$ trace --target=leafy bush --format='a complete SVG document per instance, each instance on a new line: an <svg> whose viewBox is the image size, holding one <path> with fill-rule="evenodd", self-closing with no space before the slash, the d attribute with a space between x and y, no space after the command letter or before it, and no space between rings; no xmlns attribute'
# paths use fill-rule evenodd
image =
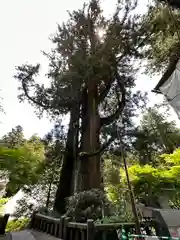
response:
<svg viewBox="0 0 180 240"><path fill-rule="evenodd" d="M133 216L131 208L131 203L129 193L127 189L122 188L121 184L115 186L110 184L105 188L106 190L108 199L112 202L112 206L111 207L113 212L113 216L107 217L109 218L104 218L103 221L104 223L123 222L132 222L133 220Z"/></svg>
<svg viewBox="0 0 180 240"><path fill-rule="evenodd" d="M7 203L9 199L10 198L0 198L0 207Z"/></svg>
<svg viewBox="0 0 180 240"><path fill-rule="evenodd" d="M66 215L70 217L74 220L78 222L86 222L88 218L89 219L94 219L92 220L101 219L102 217L102 212L103 210L109 212L110 203L109 202L103 192L97 189L92 189L92 190L81 192L76 194L68 199L68 205Z"/></svg>
<svg viewBox="0 0 180 240"><path fill-rule="evenodd" d="M129 175L134 191L136 198L140 201L145 203L150 206L154 206L158 207L157 205L159 197L163 195L167 195L168 196L172 195L172 192L164 191L164 189L176 189L177 192L180 188L180 182L179 178L180 170L179 160L180 154L180 150L178 149L171 154L164 154L160 156L163 160L165 164L154 167L148 164L143 166L137 164L129 167L128 169ZM121 185L126 187L126 177L124 171L122 171L121 176Z"/></svg>
<svg viewBox="0 0 180 240"><path fill-rule="evenodd" d="M23 218L21 219L9 220L6 227L6 232L12 232L19 231L25 228L29 222L29 219L27 218Z"/></svg>

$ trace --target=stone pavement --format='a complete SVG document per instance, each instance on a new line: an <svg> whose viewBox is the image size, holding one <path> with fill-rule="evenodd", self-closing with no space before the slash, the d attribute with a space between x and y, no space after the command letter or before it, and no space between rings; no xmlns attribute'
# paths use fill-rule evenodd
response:
<svg viewBox="0 0 180 240"><path fill-rule="evenodd" d="M32 230L25 230L23 231L17 232L13 232L9 234L8 234L5 236L0 237L0 240L57 240L57 238L47 234L40 232Z"/></svg>
<svg viewBox="0 0 180 240"><path fill-rule="evenodd" d="M32 235L33 235L35 240L58 240L56 239L62 240L59 238L57 238L47 234L37 231L33 230L28 230L31 231Z"/></svg>

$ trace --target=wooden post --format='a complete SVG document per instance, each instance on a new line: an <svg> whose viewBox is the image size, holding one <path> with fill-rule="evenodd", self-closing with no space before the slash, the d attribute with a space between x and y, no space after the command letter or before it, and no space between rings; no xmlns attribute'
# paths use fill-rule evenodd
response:
<svg viewBox="0 0 180 240"><path fill-rule="evenodd" d="M0 218L0 235L4 235L5 233L6 226L10 215L9 214L5 214L4 216Z"/></svg>
<svg viewBox="0 0 180 240"><path fill-rule="evenodd" d="M58 223L56 221L54 224L54 233L55 237L59 237L58 232Z"/></svg>
<svg viewBox="0 0 180 240"><path fill-rule="evenodd" d="M85 233L84 229L80 229L80 232L81 236L80 234L81 238L79 239L84 240L85 240Z"/></svg>
<svg viewBox="0 0 180 240"><path fill-rule="evenodd" d="M63 240L67 240L68 236L68 223L70 218L68 217L67 216L64 220L63 233Z"/></svg>
<svg viewBox="0 0 180 240"><path fill-rule="evenodd" d="M63 215L60 219L59 227L59 231L58 236L59 238L63 239L63 233L64 225L64 221L65 217Z"/></svg>
<svg viewBox="0 0 180 240"><path fill-rule="evenodd" d="M43 220L43 227L42 231L45 232L46 232L47 226L46 220Z"/></svg>
<svg viewBox="0 0 180 240"><path fill-rule="evenodd" d="M27 228L31 228L30 229L34 228L35 216L37 212L38 211L34 211L31 216L31 219L29 223Z"/></svg>
<svg viewBox="0 0 180 240"><path fill-rule="evenodd" d="M94 240L95 234L95 228L94 221L92 219L88 219L87 222L87 240Z"/></svg>
<svg viewBox="0 0 180 240"><path fill-rule="evenodd" d="M51 223L50 228L50 234L54 236L56 235L55 230L55 223L53 223L55 222Z"/></svg>
<svg viewBox="0 0 180 240"><path fill-rule="evenodd" d="M70 236L69 239L72 240L73 238L73 230L75 229L71 228L68 230L70 231L69 236Z"/></svg>
<svg viewBox="0 0 180 240"><path fill-rule="evenodd" d="M48 221L47 220L46 225L45 231L48 235L50 233L50 229L51 223Z"/></svg>
<svg viewBox="0 0 180 240"><path fill-rule="evenodd" d="M75 233L75 240L79 240L79 234L80 236L78 229L74 229L76 230Z"/></svg>
<svg viewBox="0 0 180 240"><path fill-rule="evenodd" d="M42 231L43 227L43 221L44 220L40 219L40 222L39 227L40 225L39 230Z"/></svg>

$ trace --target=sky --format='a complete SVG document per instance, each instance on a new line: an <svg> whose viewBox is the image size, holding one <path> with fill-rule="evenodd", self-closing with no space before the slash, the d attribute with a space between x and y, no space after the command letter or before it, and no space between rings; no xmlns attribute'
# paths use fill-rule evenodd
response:
<svg viewBox="0 0 180 240"><path fill-rule="evenodd" d="M35 64L36 63L41 63L42 67L42 73L46 73L48 65L46 58L42 55L41 51L43 50L47 52L53 47L49 39L50 35L56 32L57 25L68 18L67 10L73 10L81 7L84 1L85 0L67 0L63 1L59 0L8 0L4 1L0 1L0 29L1 33L0 42L0 64L1 68L0 79L0 95L3 99L2 101L5 112L5 114L0 113L0 137L17 125L21 125L23 127L25 136L28 137L35 133L42 137L51 129L52 125L46 117L39 119L35 116L34 109L26 102L20 104L17 98L18 92L18 82L12 77L15 73L15 66L27 63ZM158 77L149 78L143 74L139 74L137 81L137 89L149 92L150 102L150 106L163 100L162 96L151 93L151 91L159 80ZM114 9L115 0L103 0L103 7L106 15L109 15ZM172 119L177 120L176 114L172 111ZM141 11L145 5L144 0L141 0ZM47 81L42 75L39 80L41 82Z"/></svg>

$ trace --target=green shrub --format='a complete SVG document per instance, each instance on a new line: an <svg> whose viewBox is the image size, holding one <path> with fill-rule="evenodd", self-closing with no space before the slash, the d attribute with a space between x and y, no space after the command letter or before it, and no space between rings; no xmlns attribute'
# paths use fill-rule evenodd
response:
<svg viewBox="0 0 180 240"><path fill-rule="evenodd" d="M89 219L93 219L94 220L103 218L102 217L102 205L104 211L107 214L110 208L110 203L107 199L103 192L97 189L92 189L92 190L81 192L76 194L68 199L68 205L66 215L72 219L78 222L86 222L88 218Z"/></svg>
<svg viewBox="0 0 180 240"><path fill-rule="evenodd" d="M10 198L0 198L0 207L7 203L9 199Z"/></svg>
<svg viewBox="0 0 180 240"><path fill-rule="evenodd" d="M9 220L6 227L6 232L12 232L19 231L25 228L29 222L29 219L27 218L23 218L21 219Z"/></svg>

